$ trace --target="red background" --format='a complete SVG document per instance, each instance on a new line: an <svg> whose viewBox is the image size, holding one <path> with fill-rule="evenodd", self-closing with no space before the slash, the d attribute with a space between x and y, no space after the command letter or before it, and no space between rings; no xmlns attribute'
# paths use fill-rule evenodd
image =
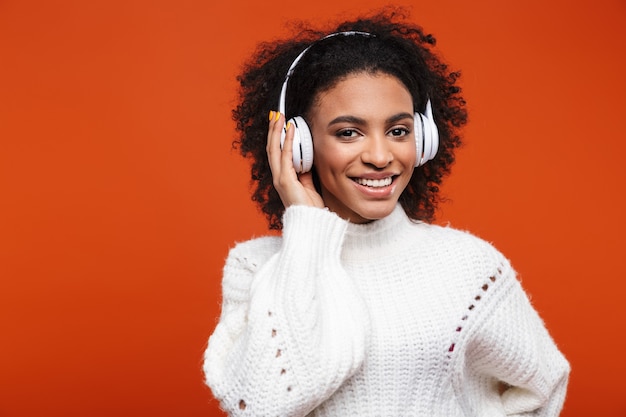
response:
<svg viewBox="0 0 626 417"><path fill-rule="evenodd" d="M249 199L247 165L229 148L235 132L230 117L238 68L257 43L287 34L285 23L294 18L318 21L384 5L375 0L291 2L223 1L30 1L0 0L0 416L221 416L202 379L201 356L219 311L221 267L230 245L265 232L265 223ZM564 416L625 416L623 335L626 318L624 272L624 148L626 5L623 0L571 1L412 1L396 2L412 5L412 18L436 35L445 59L463 72L462 82L471 118L455 169L443 192L451 200L442 207L438 221L471 231L492 242L511 259L558 344L572 363L573 371Z"/></svg>

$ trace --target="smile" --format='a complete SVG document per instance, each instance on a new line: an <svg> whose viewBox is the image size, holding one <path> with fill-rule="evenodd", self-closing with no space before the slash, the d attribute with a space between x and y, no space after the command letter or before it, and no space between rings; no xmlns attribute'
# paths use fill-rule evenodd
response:
<svg viewBox="0 0 626 417"><path fill-rule="evenodd" d="M378 179L373 179L355 178L354 181L359 184L365 186L375 188L387 187L388 186L392 184L393 178L391 177L386 177L388 178Z"/></svg>

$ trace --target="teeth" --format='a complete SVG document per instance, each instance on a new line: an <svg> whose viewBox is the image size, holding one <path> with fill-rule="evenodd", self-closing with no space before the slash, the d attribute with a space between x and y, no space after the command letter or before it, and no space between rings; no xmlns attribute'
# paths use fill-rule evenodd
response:
<svg viewBox="0 0 626 417"><path fill-rule="evenodd" d="M386 177L388 178L380 179L368 179L358 178L354 180L358 183L358 184L370 187L382 187L389 186L392 182L392 178L390 177Z"/></svg>

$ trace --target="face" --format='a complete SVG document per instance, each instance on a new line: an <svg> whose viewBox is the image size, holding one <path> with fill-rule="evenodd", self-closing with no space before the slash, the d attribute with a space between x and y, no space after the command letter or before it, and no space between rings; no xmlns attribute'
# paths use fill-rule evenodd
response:
<svg viewBox="0 0 626 417"><path fill-rule="evenodd" d="M400 196L410 180L416 160L416 152L413 128L414 115L412 97L404 85L395 77L385 74L359 73L346 78L327 91L318 94L309 114L309 119L314 147L314 165L320 180L322 197L327 207L341 217L354 223L363 223L383 218L392 212Z"/></svg>

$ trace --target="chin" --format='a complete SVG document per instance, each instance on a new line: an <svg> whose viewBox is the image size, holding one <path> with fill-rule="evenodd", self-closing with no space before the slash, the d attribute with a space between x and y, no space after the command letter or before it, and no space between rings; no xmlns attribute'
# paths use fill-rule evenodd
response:
<svg viewBox="0 0 626 417"><path fill-rule="evenodd" d="M367 223L373 221L382 219L386 217L392 213L396 206L396 201L392 202L387 202L383 204L376 204L369 207L365 207L361 210L355 210L354 212L355 216L351 216L350 221L354 223Z"/></svg>

